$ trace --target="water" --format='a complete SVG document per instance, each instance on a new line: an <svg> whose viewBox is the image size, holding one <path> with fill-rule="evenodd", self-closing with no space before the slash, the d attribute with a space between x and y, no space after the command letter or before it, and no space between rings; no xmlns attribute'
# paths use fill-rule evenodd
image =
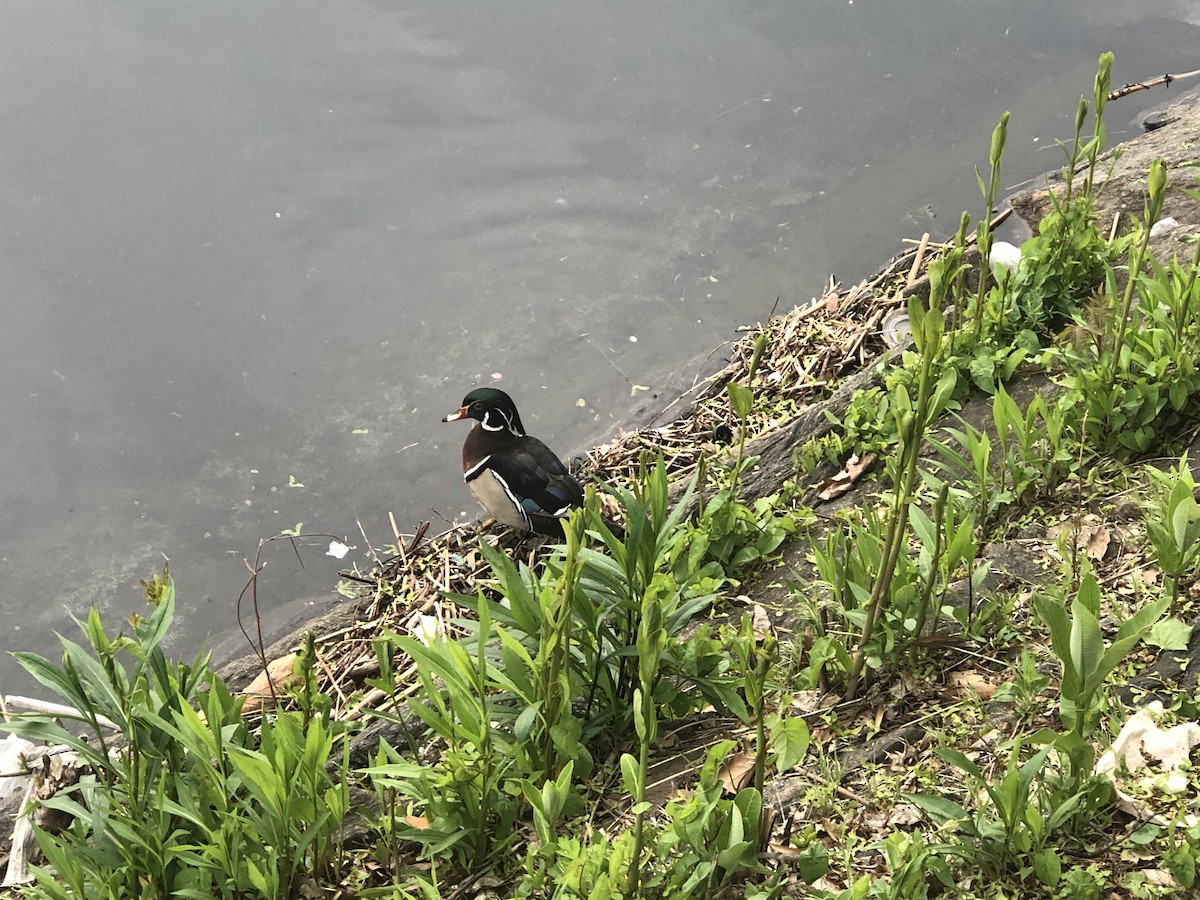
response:
<svg viewBox="0 0 1200 900"><path fill-rule="evenodd" d="M357 550L390 544L389 509L404 529L478 514L457 472L463 428L438 422L474 384L499 384L516 397L527 425L566 456L674 396L742 325L818 293L830 272L849 282L871 272L908 237L952 232L962 208L979 209L974 175L1000 112L1013 110L1004 181L1010 186L1061 163L1053 139L1064 136L1102 50L1116 50L1115 84L1193 68L1198 4L1080 0L982 3L920 0L900 4L675 0L655 4L462 0L428 4L284 2L65 2L0 4L0 311L0 607L9 626L3 648L51 652L54 632L96 602L114 623L140 607L138 583L170 556L181 599L175 649L189 654L210 634L227 635L259 539L295 526L348 538ZM338 563L317 542L299 567L285 544L268 548L259 597L271 628L331 605ZM1191 88L1139 94L1109 108L1111 132ZM8 658L0 660L0 690L28 689Z"/></svg>

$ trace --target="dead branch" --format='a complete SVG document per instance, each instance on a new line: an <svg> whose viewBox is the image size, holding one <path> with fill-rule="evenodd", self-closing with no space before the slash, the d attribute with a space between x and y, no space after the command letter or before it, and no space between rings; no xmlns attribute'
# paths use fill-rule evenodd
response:
<svg viewBox="0 0 1200 900"><path fill-rule="evenodd" d="M1133 93L1159 86L1170 86L1172 81L1200 76L1200 69L1178 74L1166 74L1162 76L1148 81L1131 84L1127 83L1122 87L1107 94L1107 100L1112 101Z"/></svg>

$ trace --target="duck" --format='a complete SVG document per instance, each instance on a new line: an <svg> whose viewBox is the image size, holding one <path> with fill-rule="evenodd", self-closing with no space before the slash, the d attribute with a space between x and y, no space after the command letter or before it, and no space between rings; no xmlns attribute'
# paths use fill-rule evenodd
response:
<svg viewBox="0 0 1200 900"><path fill-rule="evenodd" d="M463 398L460 408L444 416L443 423L473 418L477 422L466 437L462 452L463 477L468 487L490 516L500 523L522 530L553 537L563 537L562 519L585 502L583 488L558 456L542 441L526 433L515 403L506 392L494 388L477 388Z"/></svg>

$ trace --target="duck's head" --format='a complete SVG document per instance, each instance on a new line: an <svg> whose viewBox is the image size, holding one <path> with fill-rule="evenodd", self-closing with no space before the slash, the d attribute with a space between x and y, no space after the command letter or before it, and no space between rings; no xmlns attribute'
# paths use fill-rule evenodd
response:
<svg viewBox="0 0 1200 900"><path fill-rule="evenodd" d="M492 388L479 388L472 391L465 396L459 409L445 416L442 421L448 422L470 417L479 421L483 429L494 432L507 431L517 436L524 436L525 431L515 405L510 397L503 391Z"/></svg>

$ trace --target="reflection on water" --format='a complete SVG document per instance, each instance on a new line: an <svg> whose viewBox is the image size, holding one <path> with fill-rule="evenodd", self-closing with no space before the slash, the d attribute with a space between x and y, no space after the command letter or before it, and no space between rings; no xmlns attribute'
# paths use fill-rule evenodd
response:
<svg viewBox="0 0 1200 900"><path fill-rule="evenodd" d="M389 509L402 524L477 512L457 473L460 435L437 421L473 384L500 382L517 400L530 427L558 447L582 449L630 413L633 383L668 398L737 326L816 293L828 273L855 279L881 263L902 237L951 232L963 206L978 207L973 170L1002 109L1014 110L1005 179L1010 185L1060 163L1055 148L1104 48L1117 51L1116 82L1193 68L1194 28L1159 21L1173 6L1117 2L993 3L911 0L900 8L866 3L674 1L659 4L448 1L415 11L383 2L64 3L0 6L0 120L0 267L4 283L0 351L0 604L14 627L4 647L50 651L50 632L95 601L115 619L138 607L137 583L170 555L180 591L180 651L232 626L234 603L259 539L287 528L336 533L365 550L356 520L376 547L390 544ZM259 600L280 619L320 607L340 564L308 548L303 570L278 546L268 554ZM1139 110L1122 104L1109 117L1115 131ZM15 684L11 661L2 661L0 683ZM1161 91L1125 103L1161 104Z"/></svg>

